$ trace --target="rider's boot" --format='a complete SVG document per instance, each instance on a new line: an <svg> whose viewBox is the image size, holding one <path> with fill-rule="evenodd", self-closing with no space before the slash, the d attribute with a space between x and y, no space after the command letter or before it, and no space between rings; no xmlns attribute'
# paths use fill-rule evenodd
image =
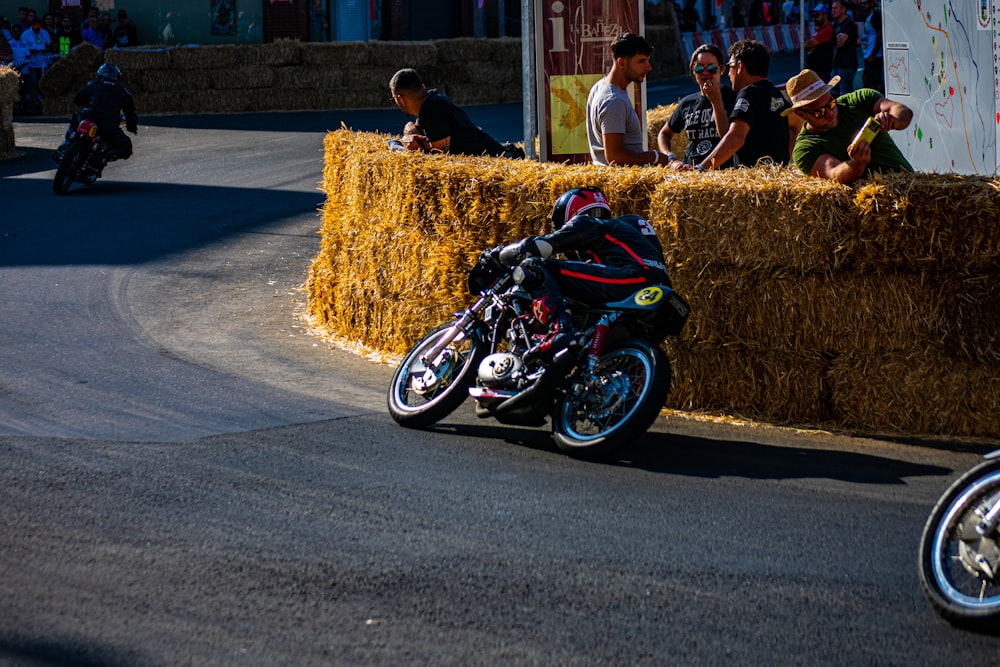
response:
<svg viewBox="0 0 1000 667"><path fill-rule="evenodd" d="M533 301L533 310L536 317L541 323L548 325L549 331L543 340L528 349L524 355L524 361L528 362L536 360L546 362L550 361L561 351L580 344L580 337L572 321L570 312L566 303L562 298L551 296L543 296Z"/></svg>

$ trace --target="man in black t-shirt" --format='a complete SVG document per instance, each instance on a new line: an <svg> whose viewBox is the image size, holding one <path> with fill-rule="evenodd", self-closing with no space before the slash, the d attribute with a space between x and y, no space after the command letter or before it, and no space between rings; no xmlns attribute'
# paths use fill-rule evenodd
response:
<svg viewBox="0 0 1000 667"><path fill-rule="evenodd" d="M390 91L397 106L405 113L417 117L416 122L407 124L402 140L403 145L410 150L434 151L477 156L482 155L499 156L505 154L505 147L471 121L468 115L445 95L435 89L428 90L414 69L402 69L393 76L389 83Z"/></svg>
<svg viewBox="0 0 1000 667"><path fill-rule="evenodd" d="M693 167L702 171L721 167L735 154L737 166L754 167L762 157L781 164L787 164L790 156L791 131L797 132L798 126L790 129L788 120L780 113L790 105L782 93L775 88L767 78L770 58L765 46L757 40L741 40L729 47L729 75L737 94L730 120L729 129L715 148L703 161Z"/></svg>

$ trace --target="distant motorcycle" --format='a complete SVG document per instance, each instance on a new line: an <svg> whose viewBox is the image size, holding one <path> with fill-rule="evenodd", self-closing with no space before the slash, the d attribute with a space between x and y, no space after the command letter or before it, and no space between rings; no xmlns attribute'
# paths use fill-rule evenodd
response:
<svg viewBox="0 0 1000 667"><path fill-rule="evenodd" d="M83 118L79 123L73 136L62 154L56 156L58 167L53 182L53 189L56 194L65 194L75 181L86 186L90 186L101 176L103 168L108 162L108 143L99 135L96 122Z"/></svg>
<svg viewBox="0 0 1000 667"><path fill-rule="evenodd" d="M919 577L924 594L937 612L955 626L980 630L1000 630L1000 508L1000 449L987 455L984 461L965 473L950 486L934 507L927 521L921 538L919 562Z"/></svg>
<svg viewBox="0 0 1000 667"><path fill-rule="evenodd" d="M679 334L690 311L683 299L666 285L649 285L624 300L593 307L573 303L572 310L582 339L580 347L560 351L550 362L523 359L526 351L546 336L548 329L532 313L532 296L512 279L511 269L492 265L486 252L469 274L468 290L479 298L455 320L432 329L409 351L393 375L388 395L388 409L398 424L417 428L429 426L455 411L470 395L475 399L477 416L493 418L505 424L539 426L550 416L557 446L571 455L591 458L603 456L644 434L663 408L671 383L671 366L659 344L666 336Z"/></svg>

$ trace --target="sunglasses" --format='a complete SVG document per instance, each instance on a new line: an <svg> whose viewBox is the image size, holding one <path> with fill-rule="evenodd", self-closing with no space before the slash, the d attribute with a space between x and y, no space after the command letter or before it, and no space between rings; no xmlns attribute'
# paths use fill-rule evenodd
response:
<svg viewBox="0 0 1000 667"><path fill-rule="evenodd" d="M827 113L828 111L833 110L836 106L836 99L832 97L829 102L814 110L810 110L802 109L801 111L805 114L817 119L823 118Z"/></svg>
<svg viewBox="0 0 1000 667"><path fill-rule="evenodd" d="M738 65L740 61L737 61L734 60L727 62L725 66L730 68L734 68Z"/></svg>
<svg viewBox="0 0 1000 667"><path fill-rule="evenodd" d="M699 74L705 71L712 75L718 72L721 68L720 66L713 64L706 66L699 64L694 66L693 71L698 74Z"/></svg>

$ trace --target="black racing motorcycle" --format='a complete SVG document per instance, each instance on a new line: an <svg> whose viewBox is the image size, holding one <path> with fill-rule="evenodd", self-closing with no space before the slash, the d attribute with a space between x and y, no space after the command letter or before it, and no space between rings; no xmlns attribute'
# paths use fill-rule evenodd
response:
<svg viewBox="0 0 1000 667"><path fill-rule="evenodd" d="M86 119L82 119L68 144L61 153L57 151L53 156L58 165L53 182L53 189L56 194L65 194L75 181L90 186L94 184L108 161L108 143L99 135L96 122Z"/></svg>
<svg viewBox="0 0 1000 667"><path fill-rule="evenodd" d="M968 471L953 483L935 505L926 523L921 539L919 557L919 577L924 594L936 611L953 625L970 629L992 631L1000 631L1000 506L1000 449L987 455L984 461Z"/></svg>
<svg viewBox="0 0 1000 667"><path fill-rule="evenodd" d="M575 324L581 333L580 344L561 351L550 361L524 360L525 352L545 337L547 329L532 313L532 296L514 281L511 269L495 265L486 250L468 276L469 291L478 299L455 319L431 330L407 353L395 372L388 393L388 409L396 422L406 427L423 428L442 420L472 396L477 416L512 425L541 426L550 417L557 447L571 455L588 458L602 457L640 437L653 423L664 404L671 385L671 366L659 344L668 336L680 334L689 314L689 305L667 285L653 285L642 288L629 298L594 308L570 301Z"/></svg>

